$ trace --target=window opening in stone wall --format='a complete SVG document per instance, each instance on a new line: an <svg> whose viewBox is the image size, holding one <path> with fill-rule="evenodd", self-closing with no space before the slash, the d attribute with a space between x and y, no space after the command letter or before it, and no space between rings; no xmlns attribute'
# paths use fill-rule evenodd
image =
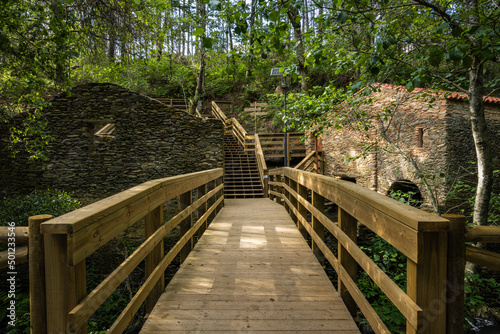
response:
<svg viewBox="0 0 500 334"><path fill-rule="evenodd" d="M423 146L423 137L424 129L420 127L418 128L417 129L417 146L418 148L422 148Z"/></svg>
<svg viewBox="0 0 500 334"><path fill-rule="evenodd" d="M423 202L423 198L418 186L414 183L408 180L399 180L394 182L393 182L387 193L387 196L415 207L420 208Z"/></svg>
<svg viewBox="0 0 500 334"><path fill-rule="evenodd" d="M102 137L114 137L113 134L113 133L115 129L115 124L113 123L109 123L107 124L95 133L95 136Z"/></svg>

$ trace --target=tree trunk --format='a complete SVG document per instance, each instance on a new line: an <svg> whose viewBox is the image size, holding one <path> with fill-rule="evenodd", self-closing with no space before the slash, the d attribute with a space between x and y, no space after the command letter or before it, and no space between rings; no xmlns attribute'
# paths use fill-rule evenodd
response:
<svg viewBox="0 0 500 334"><path fill-rule="evenodd" d="M252 0L251 7L250 23L249 42L249 49L251 53L253 53L254 35L254 27L256 10L257 0ZM246 77L250 77L252 74L253 60L251 57L248 64L247 63Z"/></svg>
<svg viewBox="0 0 500 334"><path fill-rule="evenodd" d="M301 90L304 94L308 95L309 88L308 87L307 77L307 73L305 65L305 59L304 54L305 50L301 28L300 20L298 23L296 19L300 16L297 8L291 5L287 13L290 22L293 28L294 33L294 37L297 42L296 51L297 64L297 68L301 77Z"/></svg>
<svg viewBox="0 0 500 334"><path fill-rule="evenodd" d="M484 109L483 92L484 86L483 77L483 61L480 55L472 55L473 62L469 72L469 104L471 127L474 140L477 158L477 172L478 182L477 186L473 217L474 223L478 225L487 225L490 200L493 186L493 159L491 150L491 146ZM468 16L468 26L474 26L480 24L479 9L477 0L467 0L463 2L468 12L473 14ZM475 50L481 48L480 41L474 41Z"/></svg>

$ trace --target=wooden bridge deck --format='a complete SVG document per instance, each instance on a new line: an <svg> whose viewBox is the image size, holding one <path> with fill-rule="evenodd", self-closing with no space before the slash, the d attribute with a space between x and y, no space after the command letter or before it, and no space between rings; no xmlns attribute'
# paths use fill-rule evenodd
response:
<svg viewBox="0 0 500 334"><path fill-rule="evenodd" d="M144 325L140 333L256 333L360 333L338 294L319 263L283 207L268 199L225 200L225 206L204 234L168 286Z"/></svg>

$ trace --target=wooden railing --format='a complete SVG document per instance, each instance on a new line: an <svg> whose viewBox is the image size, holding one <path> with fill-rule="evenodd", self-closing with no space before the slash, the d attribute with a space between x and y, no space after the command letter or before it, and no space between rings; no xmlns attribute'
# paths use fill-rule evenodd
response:
<svg viewBox="0 0 500 334"><path fill-rule="evenodd" d="M457 289L463 291L463 275L461 288L449 283L454 281L447 264L462 263L453 267L464 269L464 259L463 254L449 235L451 230L460 231L460 228L449 228L453 224L448 220L422 211L399 202L350 182L289 168L269 171L269 195L271 199L283 203L303 234L307 233L311 236L313 252L318 255L322 253L338 274L338 291L351 313L355 315L357 305L376 333L390 333L356 285L357 270L358 264L399 310L407 320L406 333L459 333L463 331L463 298L449 298ZM356 244L358 223L364 225L407 256L407 286L405 292L394 283ZM325 199L338 205L338 223L334 223L323 213ZM338 256L337 258L324 242L325 227L338 240ZM461 226L462 236L465 229L464 221L455 226Z"/></svg>
<svg viewBox="0 0 500 334"><path fill-rule="evenodd" d="M47 316L45 321L48 333L86 333L86 323L89 318L144 259L146 280L110 328L108 333L121 333L145 301L148 314L164 289L164 271L178 253L183 262L192 247L194 234L203 232L207 225L223 206L222 168L150 181L80 209L50 220L41 225L41 230L44 235ZM146 240L119 266L91 292L86 293L86 283L85 260L101 247L144 217ZM182 211L166 223L163 218L164 202L178 196ZM180 224L180 239L165 255L163 247L163 238ZM196 200L192 199L196 192ZM193 221L195 215L198 219Z"/></svg>
<svg viewBox="0 0 500 334"><path fill-rule="evenodd" d="M260 140L262 147L264 153L267 158L282 158L284 155L284 144L285 146L284 134L280 133L269 133L265 134L260 134ZM288 138L287 143L288 148L287 149L288 154L287 155L288 159L287 163L289 166L290 159L292 158L305 156L305 146L302 140L303 133L287 133Z"/></svg>
<svg viewBox="0 0 500 334"><path fill-rule="evenodd" d="M467 244L466 249L466 260L473 263L498 271L500 271L500 254L476 247ZM500 243L500 226L467 226L465 237L465 242L495 243Z"/></svg>
<svg viewBox="0 0 500 334"><path fill-rule="evenodd" d="M0 244L7 244L7 250L0 252L0 269L7 268L9 265L9 263L13 263L17 264L24 263L28 261L28 246L24 246L18 247L19 244L28 244L29 240L29 236L28 232L29 228L25 226L15 226L12 222L12 226L0 226Z"/></svg>
<svg viewBox="0 0 500 334"><path fill-rule="evenodd" d="M268 170L263 151L260 142L259 135L255 133L254 137L255 153L259 172L261 183L263 188L264 196L266 199L268 196Z"/></svg>
<svg viewBox="0 0 500 334"><path fill-rule="evenodd" d="M302 171L307 171L319 174L324 174L324 155L322 151L312 151L298 164L295 167L295 169L304 170Z"/></svg>
<svg viewBox="0 0 500 334"><path fill-rule="evenodd" d="M169 106L173 108L188 110L188 100L184 99L174 98L153 98L160 102Z"/></svg>

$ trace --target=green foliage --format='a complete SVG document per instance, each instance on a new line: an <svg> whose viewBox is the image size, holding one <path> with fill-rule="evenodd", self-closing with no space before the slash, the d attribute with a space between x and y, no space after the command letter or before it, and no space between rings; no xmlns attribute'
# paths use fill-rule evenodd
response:
<svg viewBox="0 0 500 334"><path fill-rule="evenodd" d="M190 97L193 93L195 86L196 79L195 75L191 69L178 60L164 57L160 60L155 59L145 60L136 60L125 63L117 62L103 62L98 64L94 64L87 60L82 59L77 62L77 66L72 74L72 78L75 83L100 82L111 82L132 90L151 95L183 98Z"/></svg>
<svg viewBox="0 0 500 334"><path fill-rule="evenodd" d="M25 292L20 292L22 287L18 283L16 286L16 294L15 298L16 314L15 326L7 325L10 320L7 316L7 305L11 300L5 292L0 291L0 303L1 307L0 316L0 324L6 323L6 334L30 334L30 320L29 316L30 312L29 293Z"/></svg>
<svg viewBox="0 0 500 334"><path fill-rule="evenodd" d="M420 201L415 199L416 192L410 191L404 192L406 191L398 190L390 190L389 193L389 197L390 197L403 203L413 206L417 206L422 202Z"/></svg>
<svg viewBox="0 0 500 334"><path fill-rule="evenodd" d="M367 245L360 247L403 291L406 291L406 257L400 252L380 237L376 236L371 239ZM389 329L391 333L405 333L404 329L407 321L404 317L375 283L371 280L364 270L358 278L358 285L363 294L368 300L374 309Z"/></svg>
<svg viewBox="0 0 500 334"><path fill-rule="evenodd" d="M470 178L471 173L466 173L465 177L460 178L457 174L457 179L453 184L448 194L447 199L448 205L455 204L454 209L457 209L468 218L468 223L472 225L472 215L475 203L477 184L477 180ZM490 204L487 221L488 225L500 225L500 193L494 191L491 193ZM500 179L500 170L496 170L493 172L494 184L498 186ZM476 163L470 163L470 167L474 167Z"/></svg>
<svg viewBox="0 0 500 334"><path fill-rule="evenodd" d="M5 226L10 222L14 222L19 226L27 226L29 216L41 214L49 214L56 217L79 208L80 204L79 201L73 198L66 192L59 190L47 190L45 191L37 191L25 196L14 196L0 200L0 226Z"/></svg>
<svg viewBox="0 0 500 334"><path fill-rule="evenodd" d="M486 278L479 274L471 274L466 272L465 285L464 289L465 293L465 314L471 318L474 316L474 312L480 311L483 307L493 301L498 307L498 302L500 299L500 283L493 278Z"/></svg>

